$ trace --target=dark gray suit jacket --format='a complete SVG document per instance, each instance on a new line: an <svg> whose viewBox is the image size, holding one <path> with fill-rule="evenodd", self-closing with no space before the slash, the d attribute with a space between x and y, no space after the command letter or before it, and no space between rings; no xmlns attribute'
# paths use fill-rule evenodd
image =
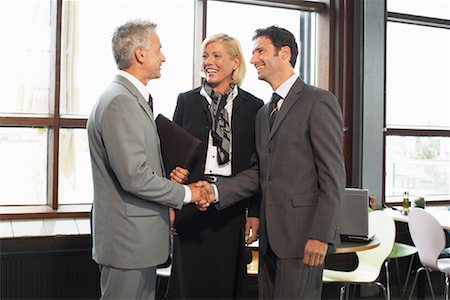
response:
<svg viewBox="0 0 450 300"><path fill-rule="evenodd" d="M160 143L154 119L149 105L134 85L124 77L118 75L98 100L89 118L87 126L94 184L93 219L93 258L97 263L117 268L132 269L155 266L164 262L168 258L170 239L168 207L182 208L185 192L183 186L164 178L160 148Z"/></svg>
<svg viewBox="0 0 450 300"><path fill-rule="evenodd" d="M345 171L342 148L343 136L342 113L336 98L329 92L306 84L299 77L286 97L270 131L269 126L269 108L267 103L258 113L256 123L256 144L258 156L251 168L226 181L217 183L222 208L255 192L261 187L262 195L260 217L261 222L260 239L260 253L265 254L268 241L275 254L281 258L302 258L307 239L317 239L330 244L329 251L334 251L335 245L339 243L338 223L341 203L345 186Z"/></svg>

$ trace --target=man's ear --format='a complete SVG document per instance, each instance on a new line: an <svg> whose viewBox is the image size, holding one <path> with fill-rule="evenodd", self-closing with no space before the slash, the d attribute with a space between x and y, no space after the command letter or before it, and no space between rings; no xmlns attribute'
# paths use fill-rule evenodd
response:
<svg viewBox="0 0 450 300"><path fill-rule="evenodd" d="M136 48L134 52L135 58L138 63L143 64L144 62L144 49L140 47L139 47L137 48Z"/></svg>
<svg viewBox="0 0 450 300"><path fill-rule="evenodd" d="M280 50L281 58L284 60L290 61L291 55L291 51L290 47L286 46L282 46Z"/></svg>

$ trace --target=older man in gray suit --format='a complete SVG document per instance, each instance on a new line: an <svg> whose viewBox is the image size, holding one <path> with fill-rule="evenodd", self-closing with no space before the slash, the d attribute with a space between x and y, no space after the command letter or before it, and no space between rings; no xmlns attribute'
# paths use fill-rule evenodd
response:
<svg viewBox="0 0 450 300"><path fill-rule="evenodd" d="M256 30L254 48L251 63L256 67L259 79L269 82L274 92L271 102L259 109L256 121L256 143L258 158L253 167L231 178L216 184L218 191L218 201L215 205L223 209L257 191L261 187L262 197L260 217L261 224L259 250L260 255L259 298L264 299L321 299L323 263L327 252L333 252L336 244L339 243L338 222L341 202L345 186L345 173L342 148L343 131L341 110L334 96L326 91L306 84L293 72L298 51L294 36L287 30L274 26L266 28Z"/></svg>
<svg viewBox="0 0 450 300"><path fill-rule="evenodd" d="M93 218L93 259L101 266L101 299L151 299L155 298L156 266L168 259L170 239L169 207L181 209L184 204L204 199L207 195L201 188L201 184L185 186L178 183L186 181L189 171L178 167L171 172L172 181L165 178L160 149L160 144L151 106L146 100L151 98L146 86L149 80L160 77L160 67L165 58L161 51L161 44L156 31L156 24L144 21L131 21L117 28L112 40L112 47L119 73L98 100L89 118L87 126L92 165L94 185Z"/></svg>

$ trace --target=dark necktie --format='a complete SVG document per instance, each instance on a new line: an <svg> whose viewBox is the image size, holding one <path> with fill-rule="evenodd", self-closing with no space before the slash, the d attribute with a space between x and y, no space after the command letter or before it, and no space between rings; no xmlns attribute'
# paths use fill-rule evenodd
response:
<svg viewBox="0 0 450 300"><path fill-rule="evenodd" d="M273 93L270 101L269 108L270 112L269 117L269 123L271 129L278 111L278 108L277 104L278 102L282 97L275 93Z"/></svg>
<svg viewBox="0 0 450 300"><path fill-rule="evenodd" d="M153 100L151 95L149 93L148 103L152 111L153 114Z"/></svg>

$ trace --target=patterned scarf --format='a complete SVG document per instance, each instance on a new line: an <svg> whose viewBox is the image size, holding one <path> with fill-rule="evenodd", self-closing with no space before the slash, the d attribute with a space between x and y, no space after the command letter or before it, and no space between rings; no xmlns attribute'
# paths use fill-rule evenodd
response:
<svg viewBox="0 0 450 300"><path fill-rule="evenodd" d="M208 95L210 95L211 99L210 110L212 122L211 132L213 141L213 145L217 147L217 159L219 165L223 165L229 162L230 145L231 135L231 131L228 114L225 108L227 102L230 95L234 88L234 85L230 87L224 95L214 92L212 87L205 83L203 86Z"/></svg>

